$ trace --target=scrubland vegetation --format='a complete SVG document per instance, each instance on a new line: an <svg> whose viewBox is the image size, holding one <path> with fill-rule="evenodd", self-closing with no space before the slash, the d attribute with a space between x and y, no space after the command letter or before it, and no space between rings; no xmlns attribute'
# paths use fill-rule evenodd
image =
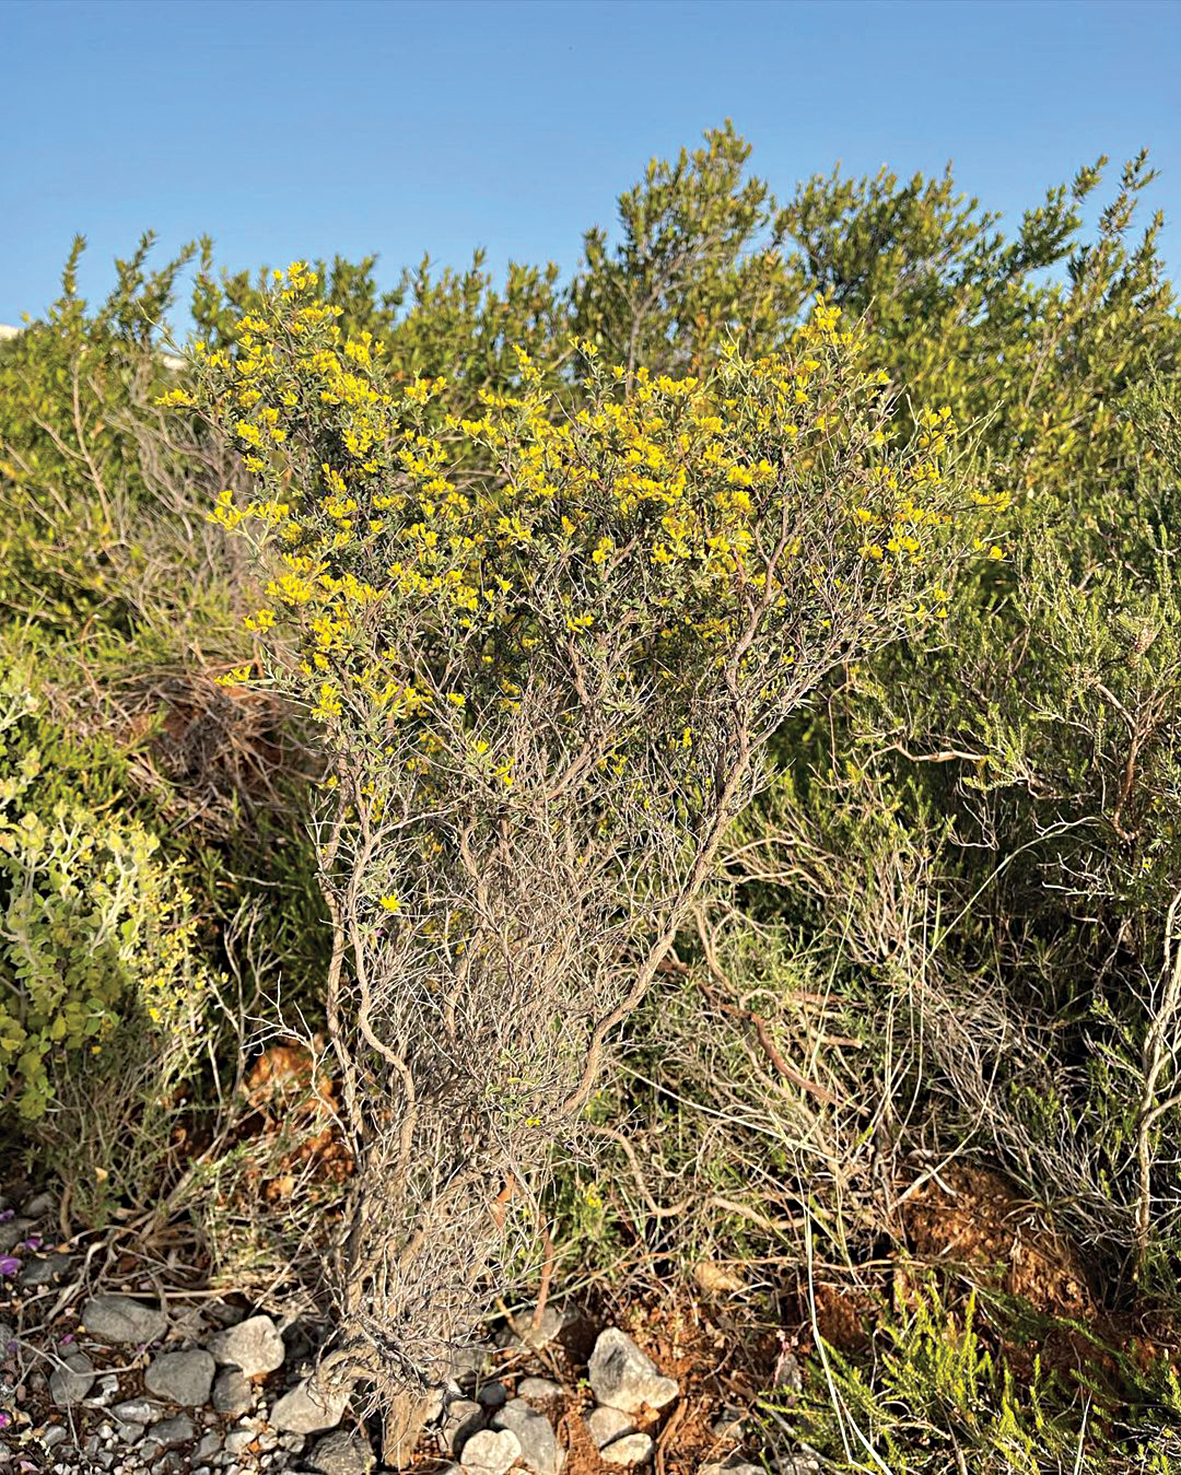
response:
<svg viewBox="0 0 1181 1475"><path fill-rule="evenodd" d="M52 312L0 347L0 1078L7 1151L62 1189L62 1228L142 1246L182 1234L193 1274L267 1298L309 1298L334 1318L321 1377L363 1385L386 1411L389 1449L409 1438L452 1345L512 1293L694 1297L766 1358L759 1412L769 1460L807 1444L839 1471L1181 1471L1181 575L1175 563L1181 462L1180 325L1156 239L1147 159L1085 168L1016 222L1001 222L942 179L814 177L783 204L745 170L748 148L727 125L620 196L618 232L589 231L568 284L554 266L409 272L383 293L371 259L228 275L206 244L159 264L147 237L97 308L76 295L77 245ZM192 260L194 333L179 369L161 360L162 324ZM774 1386L776 1352L802 1364L802 1389Z"/></svg>

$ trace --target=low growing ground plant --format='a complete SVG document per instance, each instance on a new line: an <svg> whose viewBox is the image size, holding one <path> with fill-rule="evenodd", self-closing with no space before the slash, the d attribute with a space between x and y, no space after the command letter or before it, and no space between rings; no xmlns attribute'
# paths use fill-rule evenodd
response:
<svg viewBox="0 0 1181 1475"><path fill-rule="evenodd" d="M14 670L0 680L0 1068L0 1111L10 1124L16 1119L71 1188L76 1207L87 1222L101 1222L110 1203L147 1204L160 1186L160 1171L169 1154L169 1125L175 1100L200 1067L210 975L196 939L192 900L175 867L160 855L158 837L120 802L125 767L118 753L100 741L80 745L44 716L27 678ZM87 1143L84 1167L77 1164L77 1142Z"/></svg>

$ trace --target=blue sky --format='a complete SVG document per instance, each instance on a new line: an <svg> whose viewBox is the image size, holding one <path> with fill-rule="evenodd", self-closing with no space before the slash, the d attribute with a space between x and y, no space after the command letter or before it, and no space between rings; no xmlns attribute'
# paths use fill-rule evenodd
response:
<svg viewBox="0 0 1181 1475"><path fill-rule="evenodd" d="M1169 218L1164 249L1175 271L1181 251L1181 8L1174 0L829 0L825 3L742 0L337 0L5 0L0 5L6 139L0 151L0 323L42 312L55 295L62 261L75 231L90 239L81 287L95 295L111 284L111 257L129 252L145 227L159 232L162 252L204 232L215 237L219 261L237 269L307 257L380 253L383 283L427 251L441 264L464 265L478 243L496 272L511 258L575 267L585 226L614 222L614 197L639 175L651 155L668 156L729 115L755 147L751 165L784 197L798 180L842 162L847 171L937 172L952 159L960 186L991 207L1017 213L1101 152L1118 162L1147 144L1162 174L1153 197Z"/></svg>

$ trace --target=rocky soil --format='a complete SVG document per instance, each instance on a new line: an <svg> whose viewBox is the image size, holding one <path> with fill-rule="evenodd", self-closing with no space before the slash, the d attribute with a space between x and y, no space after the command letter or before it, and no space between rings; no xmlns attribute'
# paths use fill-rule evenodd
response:
<svg viewBox="0 0 1181 1475"><path fill-rule="evenodd" d="M309 1330L227 1299L169 1297L165 1288L94 1289L84 1260L50 1242L55 1205L47 1194L0 1206L0 1469L72 1475L239 1475L285 1471L324 1475L374 1475L381 1470L374 1425L342 1401L327 1405L314 1395L308 1381L317 1350ZM439 1394L428 1432L411 1466L424 1475L585 1475L656 1467L657 1475L760 1475L767 1467L742 1451L753 1444L741 1413L660 1368L639 1344L643 1330L594 1325L574 1310L547 1305L537 1317L530 1309L492 1331L488 1342L457 1353L454 1380ZM805 1455L789 1464L796 1475L819 1467Z"/></svg>

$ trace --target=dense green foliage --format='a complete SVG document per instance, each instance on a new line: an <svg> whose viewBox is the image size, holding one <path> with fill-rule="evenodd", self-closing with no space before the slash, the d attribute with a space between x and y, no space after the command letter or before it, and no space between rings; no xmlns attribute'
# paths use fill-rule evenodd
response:
<svg viewBox="0 0 1181 1475"><path fill-rule="evenodd" d="M617 1278L622 1264L744 1263L751 1316L781 1320L817 1265L889 1303L880 1263L908 1245L899 1205L927 1173L959 1158L995 1173L1097 1266L1088 1332L1109 1372L1102 1420L1077 1371L1015 1384L1006 1359L1019 1312L969 1296L984 1270L969 1265L938 1303L881 1310L868 1351L826 1349L815 1311L798 1335L814 1356L801 1405L775 1407L769 1437L807 1438L850 1470L1175 1469L1176 1375L1165 1353L1133 1357L1110 1318L1181 1315L1181 935L1181 601L1176 546L1181 474L1181 323L1157 244L1160 219L1139 220L1153 175L1140 157L1109 182L1101 160L1033 206L1014 229L958 194L952 178L814 176L783 203L746 170L749 147L727 125L672 162L656 162L620 200L617 230L590 229L568 281L551 265L438 272L426 261L383 291L373 259L301 272L302 305L332 308L343 341L364 345L393 404L419 394L423 461L384 468L418 487L444 472L457 496L477 482L491 446L530 464L580 412L603 414L602 364L627 414L722 364L784 353L821 296L856 324L860 372L885 368L900 442L931 430L919 408L946 407L954 477L994 519L933 606L885 648L839 661L775 737L776 780L734 828L711 887L620 1048L622 1068L587 1108L595 1154L561 1170L548 1202L561 1269ZM239 1033L209 1029L203 1066L162 1053L155 989L194 1008L187 981L281 965L281 983L244 987L258 1030L323 1029L328 947L306 801L339 690L299 689L285 706L244 687L283 658L259 612L273 607L224 523L258 483L277 506L285 467L241 435L226 440L198 409L195 372L162 362L158 329L192 260L194 337L227 386L248 382L257 347L242 317L268 321L271 273L217 273L209 243L151 272L146 240L97 310L77 298L74 251L50 317L0 346L0 660L27 673L9 686L0 770L0 1114L16 1149L38 1154L79 1106L78 1073L136 1059L132 1121L162 1121L182 1075L222 1111L240 1082ZM365 464L347 394L324 440L282 400L300 485ZM184 1212L193 1165L129 1149L123 1169L108 1131L109 1201L142 1202L168 1180L170 1211ZM205 1173L229 1152L243 1109L192 1138ZM627 453L598 430L560 468ZM287 625L314 665L317 609ZM578 578L599 590L598 529ZM330 637L321 653L337 677L353 657ZM349 514L313 503L319 538ZM258 920L244 960L240 909L254 901ZM433 507L409 542L425 555ZM399 893L396 877L380 876L372 900Z"/></svg>

